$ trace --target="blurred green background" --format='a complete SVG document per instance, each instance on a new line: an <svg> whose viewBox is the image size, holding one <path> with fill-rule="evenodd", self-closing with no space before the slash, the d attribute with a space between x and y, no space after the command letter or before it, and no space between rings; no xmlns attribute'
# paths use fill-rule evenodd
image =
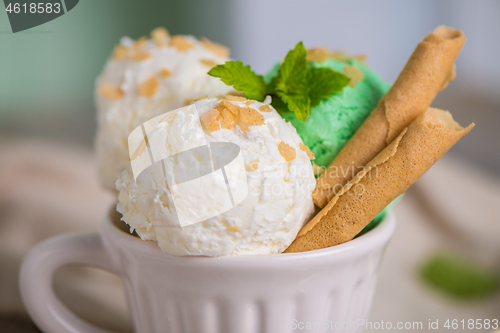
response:
<svg viewBox="0 0 500 333"><path fill-rule="evenodd" d="M86 144L91 144L94 127L93 116L94 112L93 99L94 82L111 52L114 45L124 36L139 38L159 26L166 26L172 34L187 33L227 43L229 38L229 28L224 18L228 16L226 12L230 7L226 5L227 0L196 1L190 0L183 1L167 0L163 1L147 0L136 1L128 0L83 0L71 11L57 19L31 29L13 34L9 24L7 14L2 8L0 17L0 134L38 136Z"/></svg>

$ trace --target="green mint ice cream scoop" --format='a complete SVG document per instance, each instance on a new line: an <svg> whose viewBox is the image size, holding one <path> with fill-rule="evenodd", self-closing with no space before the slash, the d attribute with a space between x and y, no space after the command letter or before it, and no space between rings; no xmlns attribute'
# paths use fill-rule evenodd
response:
<svg viewBox="0 0 500 333"><path fill-rule="evenodd" d="M309 66L317 68L327 67L342 74L345 66L355 66L362 72L364 79L358 82L354 87L346 86L340 93L334 94L329 98L324 99L316 106L312 108L309 117L304 121L298 120L293 112L281 112L282 117L293 125L304 142L309 147L316 157L314 161L318 166L327 167L375 107L379 101L390 88L390 84L386 83L378 74L364 64L354 59L344 60L338 60L331 58L323 62L309 62ZM276 64L265 76L266 82L270 82L272 78L276 76L280 65Z"/></svg>

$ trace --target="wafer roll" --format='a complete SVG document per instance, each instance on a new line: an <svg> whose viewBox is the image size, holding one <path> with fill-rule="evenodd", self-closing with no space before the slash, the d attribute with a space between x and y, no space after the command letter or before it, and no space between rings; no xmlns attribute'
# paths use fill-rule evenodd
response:
<svg viewBox="0 0 500 333"><path fill-rule="evenodd" d="M465 41L465 37L461 31L444 26L440 26L423 40L418 45L394 84L377 106L339 153L331 164L318 179L316 189L313 195L313 202L322 209L340 189L367 163L389 144L399 133L428 108L439 91L445 88L455 76L454 62Z"/></svg>
<svg viewBox="0 0 500 333"><path fill-rule="evenodd" d="M301 252L324 248L343 243L352 239L392 201L406 190L420 177L460 139L472 129L475 124L470 124L467 128L463 128L454 120L449 112L429 107L426 112L421 115L395 139L373 159L350 181L346 184L326 206L307 224L303 227L294 241L285 252Z"/></svg>

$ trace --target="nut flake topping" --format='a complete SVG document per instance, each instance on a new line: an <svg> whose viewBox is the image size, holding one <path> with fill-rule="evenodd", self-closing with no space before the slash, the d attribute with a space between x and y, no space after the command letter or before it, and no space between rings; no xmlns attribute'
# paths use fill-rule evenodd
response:
<svg viewBox="0 0 500 333"><path fill-rule="evenodd" d="M167 78L171 76L172 76L172 74L168 69L164 68L162 68L159 73L162 78Z"/></svg>
<svg viewBox="0 0 500 333"><path fill-rule="evenodd" d="M207 131L212 132L220 129L220 124L219 122L222 117L221 117L220 113L217 109L213 108L203 115L200 118L202 124Z"/></svg>
<svg viewBox="0 0 500 333"><path fill-rule="evenodd" d="M272 109L269 105L265 104L266 105L263 105L258 109L262 112L271 112L272 110Z"/></svg>
<svg viewBox="0 0 500 333"><path fill-rule="evenodd" d="M98 93L107 99L111 101L115 101L122 98L124 96L124 92L122 91L120 87L112 85L108 83L103 83L98 89Z"/></svg>
<svg viewBox="0 0 500 333"><path fill-rule="evenodd" d="M169 35L168 31L164 28L160 27L155 29L151 32L151 37L155 43L156 47L165 47L166 45L166 40L168 39Z"/></svg>
<svg viewBox="0 0 500 333"><path fill-rule="evenodd" d="M142 50L148 44L148 38L144 36L135 41L135 42L131 49L123 45L117 45L114 50L112 58L113 60L118 61L129 59L133 61L140 62L144 61L152 57L152 53ZM181 52L186 52L196 46L187 40L184 36L178 35L170 37L169 31L162 27L154 29L151 33L151 39L159 49L168 45L175 48ZM211 41L203 37L200 41L204 48L216 55L223 58L228 58L230 54L230 50L223 45ZM201 63L211 68L217 66L217 63L211 60L201 60Z"/></svg>
<svg viewBox="0 0 500 333"><path fill-rule="evenodd" d="M134 50L138 51L142 49L147 43L148 41L147 37L144 36L135 41L134 46L133 45Z"/></svg>
<svg viewBox="0 0 500 333"><path fill-rule="evenodd" d="M217 109L218 109L222 117L221 128L226 129L234 130L236 125L235 120L236 122L236 116L229 109L222 107L219 105Z"/></svg>
<svg viewBox="0 0 500 333"><path fill-rule="evenodd" d="M250 165L246 167L246 171L249 172L253 172L257 170L260 162L257 158L256 160L252 161Z"/></svg>
<svg viewBox="0 0 500 333"><path fill-rule="evenodd" d="M241 96L231 95L227 95L223 97L223 99L231 101L243 102L246 101L246 98Z"/></svg>
<svg viewBox="0 0 500 333"><path fill-rule="evenodd" d="M159 80L155 77L153 76L138 86L137 91L140 96L145 97L153 97L156 93L158 89L160 84Z"/></svg>
<svg viewBox="0 0 500 333"><path fill-rule="evenodd" d="M169 45L175 48L179 51L182 52L186 52L191 49L195 46L187 40L182 36L178 35L171 37L170 43Z"/></svg>
<svg viewBox="0 0 500 333"><path fill-rule="evenodd" d="M364 62L367 57L366 55L348 56L347 52L341 51L333 52L327 49L323 48L312 48L307 50L307 54L306 59L310 62L324 62L330 58L341 61L348 61L352 59L359 60L357 61Z"/></svg>
<svg viewBox="0 0 500 333"><path fill-rule="evenodd" d="M306 146L302 143L300 143L299 146L302 151L305 151L310 160L314 160L315 159L315 155L313 153L309 148L309 147Z"/></svg>
<svg viewBox="0 0 500 333"><path fill-rule="evenodd" d="M152 54L148 52L140 50L135 52L131 55L131 60L138 62L141 62L146 60L152 57Z"/></svg>
<svg viewBox="0 0 500 333"><path fill-rule="evenodd" d="M322 48L314 48L307 50L307 53L306 60L310 62L323 62L327 60L332 57L331 54L332 54L329 50Z"/></svg>
<svg viewBox="0 0 500 333"><path fill-rule="evenodd" d="M229 48L225 47L226 46L211 41L206 38L202 38L201 41L202 45L208 50L222 58L227 58L230 56L230 52Z"/></svg>
<svg viewBox="0 0 500 333"><path fill-rule="evenodd" d="M364 80L364 76L360 69L356 66L346 65L343 69L343 71L344 75L350 79L349 85L352 89L353 88L357 85L357 83L362 81Z"/></svg>
<svg viewBox="0 0 500 333"><path fill-rule="evenodd" d="M250 126L259 126L264 124L264 117L257 111L251 108L238 106L226 100L222 100L217 106L201 117L201 121L204 127L207 131L212 132L221 129L226 129L235 130L236 125L238 125L242 132L247 134Z"/></svg>
<svg viewBox="0 0 500 333"><path fill-rule="evenodd" d="M128 48L122 45L117 45L114 50L113 54L112 59L116 61L120 61L126 59L128 56L129 51Z"/></svg>
<svg viewBox="0 0 500 333"><path fill-rule="evenodd" d="M201 64L210 68L216 67L217 65L217 63L212 60L206 59L201 59L200 62Z"/></svg>
<svg viewBox="0 0 500 333"><path fill-rule="evenodd" d="M280 154L288 163L296 158L296 153L295 149L284 142L283 141L279 143L278 148Z"/></svg>

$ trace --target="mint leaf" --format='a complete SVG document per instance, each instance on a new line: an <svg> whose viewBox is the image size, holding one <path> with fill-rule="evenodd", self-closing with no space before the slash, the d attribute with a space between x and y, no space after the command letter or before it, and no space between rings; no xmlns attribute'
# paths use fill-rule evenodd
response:
<svg viewBox="0 0 500 333"><path fill-rule="evenodd" d="M278 72L276 83L276 90L286 94L290 94L307 95L307 76L308 66L306 58L307 52L302 42L299 42L293 50L289 51L282 64Z"/></svg>
<svg viewBox="0 0 500 333"><path fill-rule="evenodd" d="M279 96L275 95L272 98L272 100L271 105L279 112L290 112L290 111L287 106L284 102Z"/></svg>
<svg viewBox="0 0 500 333"><path fill-rule="evenodd" d="M308 64L306 58L307 52L302 42L299 42L293 50L289 51L282 64L279 70L276 78L272 80L270 85L286 105L289 110L294 112L297 118L303 121L305 121L309 115L311 105L309 95L309 89L307 85L308 81Z"/></svg>
<svg viewBox="0 0 500 333"><path fill-rule="evenodd" d="M271 79L271 80L267 86L267 94L271 95L276 93L276 87L278 78L276 75L275 77Z"/></svg>
<svg viewBox="0 0 500 333"><path fill-rule="evenodd" d="M456 298L469 299L484 297L492 294L498 290L499 286L499 277L481 266L477 263L452 253L438 253L427 260L421 268L421 275L424 281L436 289Z"/></svg>
<svg viewBox="0 0 500 333"><path fill-rule="evenodd" d="M227 85L233 86L237 91L242 91L248 99L253 99L259 101L264 101L267 89L263 77L258 75L253 72L250 66L245 66L241 61L233 61L214 67L207 73L214 77L218 77Z"/></svg>
<svg viewBox="0 0 500 333"><path fill-rule="evenodd" d="M286 94L278 91L278 95L283 101L287 106L289 110L294 112L298 120L304 121L307 119L310 113L310 100L308 96L303 94Z"/></svg>
<svg viewBox="0 0 500 333"><path fill-rule="evenodd" d="M309 97L311 101L311 107L318 105L322 98L330 98L332 94L341 92L344 87L348 85L350 80L344 75L328 68L309 68L308 75L308 81L307 85L309 89Z"/></svg>

